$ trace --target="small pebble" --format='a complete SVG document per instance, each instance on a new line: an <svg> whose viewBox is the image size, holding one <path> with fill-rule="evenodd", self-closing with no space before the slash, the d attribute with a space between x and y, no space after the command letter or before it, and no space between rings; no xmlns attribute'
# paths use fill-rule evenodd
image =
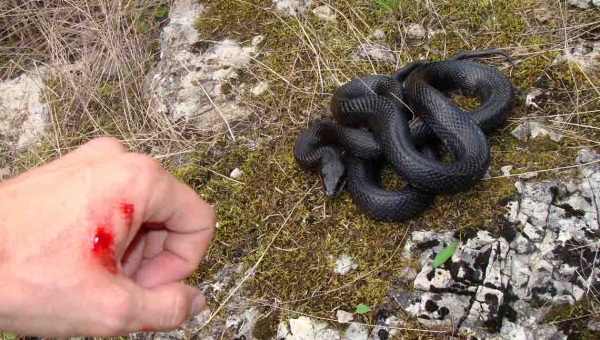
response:
<svg viewBox="0 0 600 340"><path fill-rule="evenodd" d="M265 92L268 88L268 83L264 82L261 82L251 89L251 92L253 96L259 96Z"/></svg>
<svg viewBox="0 0 600 340"><path fill-rule="evenodd" d="M506 176L510 176L510 173L513 168L512 164L507 166L504 166L500 169L503 175Z"/></svg>
<svg viewBox="0 0 600 340"><path fill-rule="evenodd" d="M407 31L409 38L418 39L423 39L427 34L426 30L425 29L422 25L418 24L413 24L411 25L410 25Z"/></svg>
<svg viewBox="0 0 600 340"><path fill-rule="evenodd" d="M312 11L315 16L323 20L328 21L335 21L337 17L337 15L330 7L326 5L322 5L317 7Z"/></svg>
<svg viewBox="0 0 600 340"><path fill-rule="evenodd" d="M385 33L381 30L378 29L374 31L373 34L374 37L379 40L382 40L386 37Z"/></svg>
<svg viewBox="0 0 600 340"><path fill-rule="evenodd" d="M353 314L342 310L338 310L337 312L337 316L338 322L343 323L347 323L352 321L353 319Z"/></svg>
<svg viewBox="0 0 600 340"><path fill-rule="evenodd" d="M259 45L264 39L264 36L260 35L256 36L252 39L252 45L255 46Z"/></svg>
<svg viewBox="0 0 600 340"><path fill-rule="evenodd" d="M243 174L243 173L244 172L237 168L236 168L230 173L230 177L234 179L240 178Z"/></svg>

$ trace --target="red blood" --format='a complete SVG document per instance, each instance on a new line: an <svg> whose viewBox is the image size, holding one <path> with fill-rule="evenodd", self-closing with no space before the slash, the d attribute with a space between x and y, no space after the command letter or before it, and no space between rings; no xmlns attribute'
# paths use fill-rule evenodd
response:
<svg viewBox="0 0 600 340"><path fill-rule="evenodd" d="M101 265L108 269L110 273L116 274L116 264L114 250L114 234L107 225L101 225L97 228L93 243L94 243L92 252L96 258L97 258Z"/></svg>
<svg viewBox="0 0 600 340"><path fill-rule="evenodd" d="M153 331L153 327L152 326L144 325L143 327L142 325L141 332L151 332Z"/></svg>
<svg viewBox="0 0 600 340"><path fill-rule="evenodd" d="M134 205L132 204L125 203L121 203L120 208L128 228L131 228L133 220L134 209Z"/></svg>

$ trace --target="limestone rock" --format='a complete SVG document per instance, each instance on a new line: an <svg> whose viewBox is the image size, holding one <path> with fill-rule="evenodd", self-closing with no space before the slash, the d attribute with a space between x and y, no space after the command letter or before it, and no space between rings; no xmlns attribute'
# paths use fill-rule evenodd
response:
<svg viewBox="0 0 600 340"><path fill-rule="evenodd" d="M233 40L226 39L212 45L202 52L196 51L192 46L198 39L198 34L193 25L195 20L202 11L204 7L193 0L179 0L171 10L170 21L161 34L160 45L161 51L160 60L146 77L146 87L153 103L152 108L159 113L167 115L174 121L185 120L193 120L198 130L206 132L222 130L225 126L225 119L229 122L243 117L249 114L249 110L239 105L239 91L236 89L225 91L223 85L237 78L237 71L245 66L256 51L256 46L243 46Z"/></svg>
<svg viewBox="0 0 600 340"><path fill-rule="evenodd" d="M278 327L277 340L341 340L340 333L336 330L330 329L327 324L318 322L305 316L302 316L296 319L292 319L287 322L280 323Z"/></svg>
<svg viewBox="0 0 600 340"><path fill-rule="evenodd" d="M373 32L373 37L374 37L379 40L381 40L385 39L386 34L381 30L378 29Z"/></svg>
<svg viewBox="0 0 600 340"><path fill-rule="evenodd" d="M469 232L462 237L453 256L444 264L434 269L431 264L434 256L453 240L453 233L413 231L405 246L404 257L421 260L421 270L415 279L413 292L390 290L387 295L394 303L426 325L438 325L452 323L458 330L479 339L566 339L566 335L558 331L553 324L541 325L544 313L552 306L574 304L584 297L588 287L600 272L600 260L596 255L599 231L597 207L592 203L600 201L600 164L594 163L577 168L578 175L562 180L549 180L534 182L515 182L520 197L507 198L503 204L510 210L501 218L506 223L504 232L496 234L485 231ZM600 155L588 149L581 149L575 163L584 164L600 159ZM531 306L533 302L547 307L539 309ZM499 332L491 335L485 329L495 329Z"/></svg>
<svg viewBox="0 0 600 340"><path fill-rule="evenodd" d="M395 64L396 62L396 57L392 51L387 47L380 45L362 45L355 48L353 53L350 58L354 60L358 60L376 62L381 62Z"/></svg>
<svg viewBox="0 0 600 340"><path fill-rule="evenodd" d="M512 171L513 167L512 165L507 165L509 166L505 166L501 167L501 171L504 177L505 176L510 176L510 172Z"/></svg>
<svg viewBox="0 0 600 340"><path fill-rule="evenodd" d="M268 83L264 82L261 82L251 89L251 92L253 96L259 96L261 95L268 90Z"/></svg>
<svg viewBox="0 0 600 340"><path fill-rule="evenodd" d="M276 10L287 15L294 15L301 14L305 13L312 3L312 0L272 0L276 7Z"/></svg>
<svg viewBox="0 0 600 340"><path fill-rule="evenodd" d="M427 35L427 31L422 25L415 23L409 26L407 30L407 34L409 38L414 39L422 39L426 37Z"/></svg>
<svg viewBox="0 0 600 340"><path fill-rule="evenodd" d="M358 264L354 263L351 257L346 255L342 255L336 259L334 266L334 272L337 274L344 275L350 271L352 269L358 269Z"/></svg>
<svg viewBox="0 0 600 340"><path fill-rule="evenodd" d="M332 10L330 6L324 5L317 7L313 9L312 13L317 17L323 20L328 21L335 21L337 18L337 13L336 13Z"/></svg>
<svg viewBox="0 0 600 340"><path fill-rule="evenodd" d="M23 74L17 78L0 83L0 139L7 142L11 146L18 148L24 148L30 146L40 140L43 136L45 127L48 123L50 109L48 104L42 103L44 87L42 81L42 77L49 70L46 68L40 68Z"/></svg>
<svg viewBox="0 0 600 340"><path fill-rule="evenodd" d="M347 323L352 321L354 317L353 318L353 314L342 310L338 310L337 313L337 318L338 322L343 323Z"/></svg>
<svg viewBox="0 0 600 340"><path fill-rule="evenodd" d="M581 9L589 9L591 8L600 6L600 0L566 0L567 4L577 7Z"/></svg>
<svg viewBox="0 0 600 340"><path fill-rule="evenodd" d="M344 334L343 340L367 340L369 336L368 330L366 326L364 325L357 324L353 323L348 328Z"/></svg>
<svg viewBox="0 0 600 340"><path fill-rule="evenodd" d="M600 42L587 42L582 44L568 47L569 48L556 58L555 62L568 61L575 62L584 68L594 70L598 70L600 67L600 61L598 57L600 56Z"/></svg>
<svg viewBox="0 0 600 340"><path fill-rule="evenodd" d="M244 173L239 168L235 168L230 174L230 178L235 179L237 179L241 177Z"/></svg>

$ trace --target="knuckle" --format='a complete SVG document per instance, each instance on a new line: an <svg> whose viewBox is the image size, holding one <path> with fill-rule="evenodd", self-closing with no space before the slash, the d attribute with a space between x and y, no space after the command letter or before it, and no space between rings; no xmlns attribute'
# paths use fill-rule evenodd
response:
<svg viewBox="0 0 600 340"><path fill-rule="evenodd" d="M140 171L145 172L156 173L162 171L163 169L159 162L150 156L136 153L128 154L129 165L134 172Z"/></svg>
<svg viewBox="0 0 600 340"><path fill-rule="evenodd" d="M124 152L125 148L122 143L118 140L114 138L110 137L98 137L89 142L89 143L95 147L102 149L113 150L117 151L122 150Z"/></svg>

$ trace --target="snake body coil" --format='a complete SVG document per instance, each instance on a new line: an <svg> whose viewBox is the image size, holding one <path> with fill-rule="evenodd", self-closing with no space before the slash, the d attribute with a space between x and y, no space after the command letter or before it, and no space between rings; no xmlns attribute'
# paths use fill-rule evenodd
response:
<svg viewBox="0 0 600 340"><path fill-rule="evenodd" d="M460 60L469 57L498 54L510 59L505 53L494 50L474 52L462 52L440 62L422 61L412 62L390 76L368 76L353 80L336 90L331 101L331 111L336 122L311 122L307 130L301 133L294 146L294 155L301 167L320 173L326 197L337 197L346 184L355 203L367 214L376 219L399 222L412 218L431 206L437 194L460 192L469 189L483 177L490 163L490 150L484 131L492 129L503 123L513 92L511 84L500 71L482 64ZM384 163L389 164L407 183L404 189L397 191L383 190L379 184L379 172ZM447 93L457 90L467 97L478 96L481 104L469 114L465 113L448 97ZM441 143L453 157L453 162L443 163L436 148ZM342 156L340 148L346 151Z"/></svg>

